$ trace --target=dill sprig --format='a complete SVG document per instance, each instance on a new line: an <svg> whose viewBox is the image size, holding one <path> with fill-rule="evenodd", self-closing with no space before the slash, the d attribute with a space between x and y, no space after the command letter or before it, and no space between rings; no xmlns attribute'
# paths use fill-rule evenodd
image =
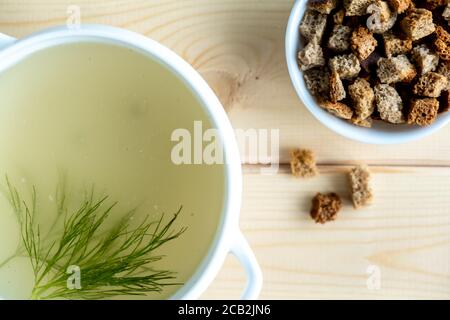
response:
<svg viewBox="0 0 450 320"><path fill-rule="evenodd" d="M179 237L186 228L174 232L173 225L181 211L181 207L168 222L164 223L164 214L154 221L149 221L148 215L135 227L130 227L130 220L136 210L131 210L116 223L105 230L105 222L110 214L117 206L116 202L111 203L107 196L97 199L93 189L77 210L72 212L64 205L67 201L65 192L57 192L57 217L53 226L57 231L54 235L46 234L44 238L41 234L41 228L38 221L37 196L36 188L32 188L31 199L28 203L7 178L6 180L9 192L9 198L21 228L21 240L23 248L30 260L34 274L35 283L31 295L31 299L101 299L127 295L144 295L150 292L161 292L166 285L181 285L173 280L177 277L173 271L159 270L152 266L163 258L154 251L169 241ZM81 288L69 288L67 270L72 266L79 267ZM57 222L60 218L64 220L60 229L56 228Z"/></svg>

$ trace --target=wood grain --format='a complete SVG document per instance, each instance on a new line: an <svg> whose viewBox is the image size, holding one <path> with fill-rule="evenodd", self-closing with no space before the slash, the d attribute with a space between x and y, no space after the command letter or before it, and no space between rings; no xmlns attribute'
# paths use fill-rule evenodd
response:
<svg viewBox="0 0 450 320"><path fill-rule="evenodd" d="M179 54L199 71L219 96L235 128L250 129L279 129L281 163L288 162L288 149L299 146L315 149L322 176L309 180L298 180L291 177L286 166L282 166L277 174L261 175L261 166L245 166L243 206L241 224L263 268L265 280L261 298L322 298L450 298L450 142L450 125L422 141L396 146L377 146L361 144L342 138L325 128L312 117L296 96L290 82L284 57L284 32L293 1L281 0L69 0L2 0L0 4L0 31L20 38L43 28L66 23L68 5L80 6L82 23L100 23L124 28L143 34L164 44ZM371 207L358 211L352 209L347 198L345 207L337 221L323 226L314 224L308 215L311 197L318 191L335 191L345 196L347 192L345 173L348 169L347 165L356 162L373 163L375 201ZM245 282L245 276L238 262L230 257L204 298L237 298ZM370 290L366 283L370 275L366 272L370 265L380 269L381 289ZM245 149L241 156L246 164L251 154Z"/></svg>

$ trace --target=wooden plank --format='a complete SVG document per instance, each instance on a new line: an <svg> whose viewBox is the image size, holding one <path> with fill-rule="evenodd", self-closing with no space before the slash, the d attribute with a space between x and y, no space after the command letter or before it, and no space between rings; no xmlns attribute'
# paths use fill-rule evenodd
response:
<svg viewBox="0 0 450 320"><path fill-rule="evenodd" d="M320 167L321 176L306 181L293 178L284 166L278 175L261 175L257 168L246 169L244 183L245 187L241 221L241 226L255 251L263 269L265 280L261 298L305 299L316 298L324 299L367 298L427 298L450 299L450 168L394 168L378 167L372 168L375 200L372 206L357 211L352 208L348 199L344 199L345 205L337 221L322 225L315 224L309 216L310 200L316 192L335 191L344 196L348 193L346 174L347 167ZM203 297L208 298L237 298L245 280L244 274L236 260L229 260L212 286ZM380 290L375 285L367 286L368 279L374 279L371 267L380 271Z"/></svg>
<svg viewBox="0 0 450 320"><path fill-rule="evenodd" d="M280 129L280 154L282 163L288 162L288 149L299 146L315 148L320 164L347 164L355 160L381 165L429 165L450 166L450 125L433 136L417 142L395 146L374 146L353 142L337 135L318 123L302 105L291 86L284 57L284 36L286 24L293 1L277 0L222 0L173 0L95 1L80 0L75 3L81 8L81 22L108 24L129 29L141 33L161 42L181 55L201 73L213 88L223 103L235 128L250 129ZM0 2L0 30L17 37L21 37L46 27L66 23L68 6L75 2L67 0L5 0ZM243 161L248 163L249 156L248 151L243 153Z"/></svg>

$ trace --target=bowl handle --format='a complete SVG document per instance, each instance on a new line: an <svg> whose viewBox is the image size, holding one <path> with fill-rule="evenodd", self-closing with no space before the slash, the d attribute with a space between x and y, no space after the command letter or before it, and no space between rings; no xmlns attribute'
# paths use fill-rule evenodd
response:
<svg viewBox="0 0 450 320"><path fill-rule="evenodd" d="M16 39L7 35L0 33L0 50L1 50L7 47L11 44L16 41Z"/></svg>
<svg viewBox="0 0 450 320"><path fill-rule="evenodd" d="M262 287L263 279L262 272L260 267L254 254L247 241L240 230L238 230L235 235L230 251L239 261L243 266L248 277L246 286L242 295L240 299L246 300L250 300L257 299L260 293Z"/></svg>

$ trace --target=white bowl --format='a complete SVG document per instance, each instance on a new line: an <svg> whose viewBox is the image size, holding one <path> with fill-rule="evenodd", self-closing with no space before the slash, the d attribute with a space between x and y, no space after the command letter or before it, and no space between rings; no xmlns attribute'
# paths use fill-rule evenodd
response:
<svg viewBox="0 0 450 320"><path fill-rule="evenodd" d="M395 125L376 120L372 128L365 128L356 126L332 115L321 108L317 103L315 99L309 92L305 84L303 73L299 68L297 62L297 52L304 44L301 40L299 30L299 26L307 7L308 0L297 0L292 9L288 23L286 32L285 45L287 64L292 83L299 97L308 110L322 123L330 129L341 135L351 139L366 143L379 144L391 144L407 142L424 137L433 133L447 124L450 119L450 112L440 114L437 119L432 125L425 127L406 125Z"/></svg>

